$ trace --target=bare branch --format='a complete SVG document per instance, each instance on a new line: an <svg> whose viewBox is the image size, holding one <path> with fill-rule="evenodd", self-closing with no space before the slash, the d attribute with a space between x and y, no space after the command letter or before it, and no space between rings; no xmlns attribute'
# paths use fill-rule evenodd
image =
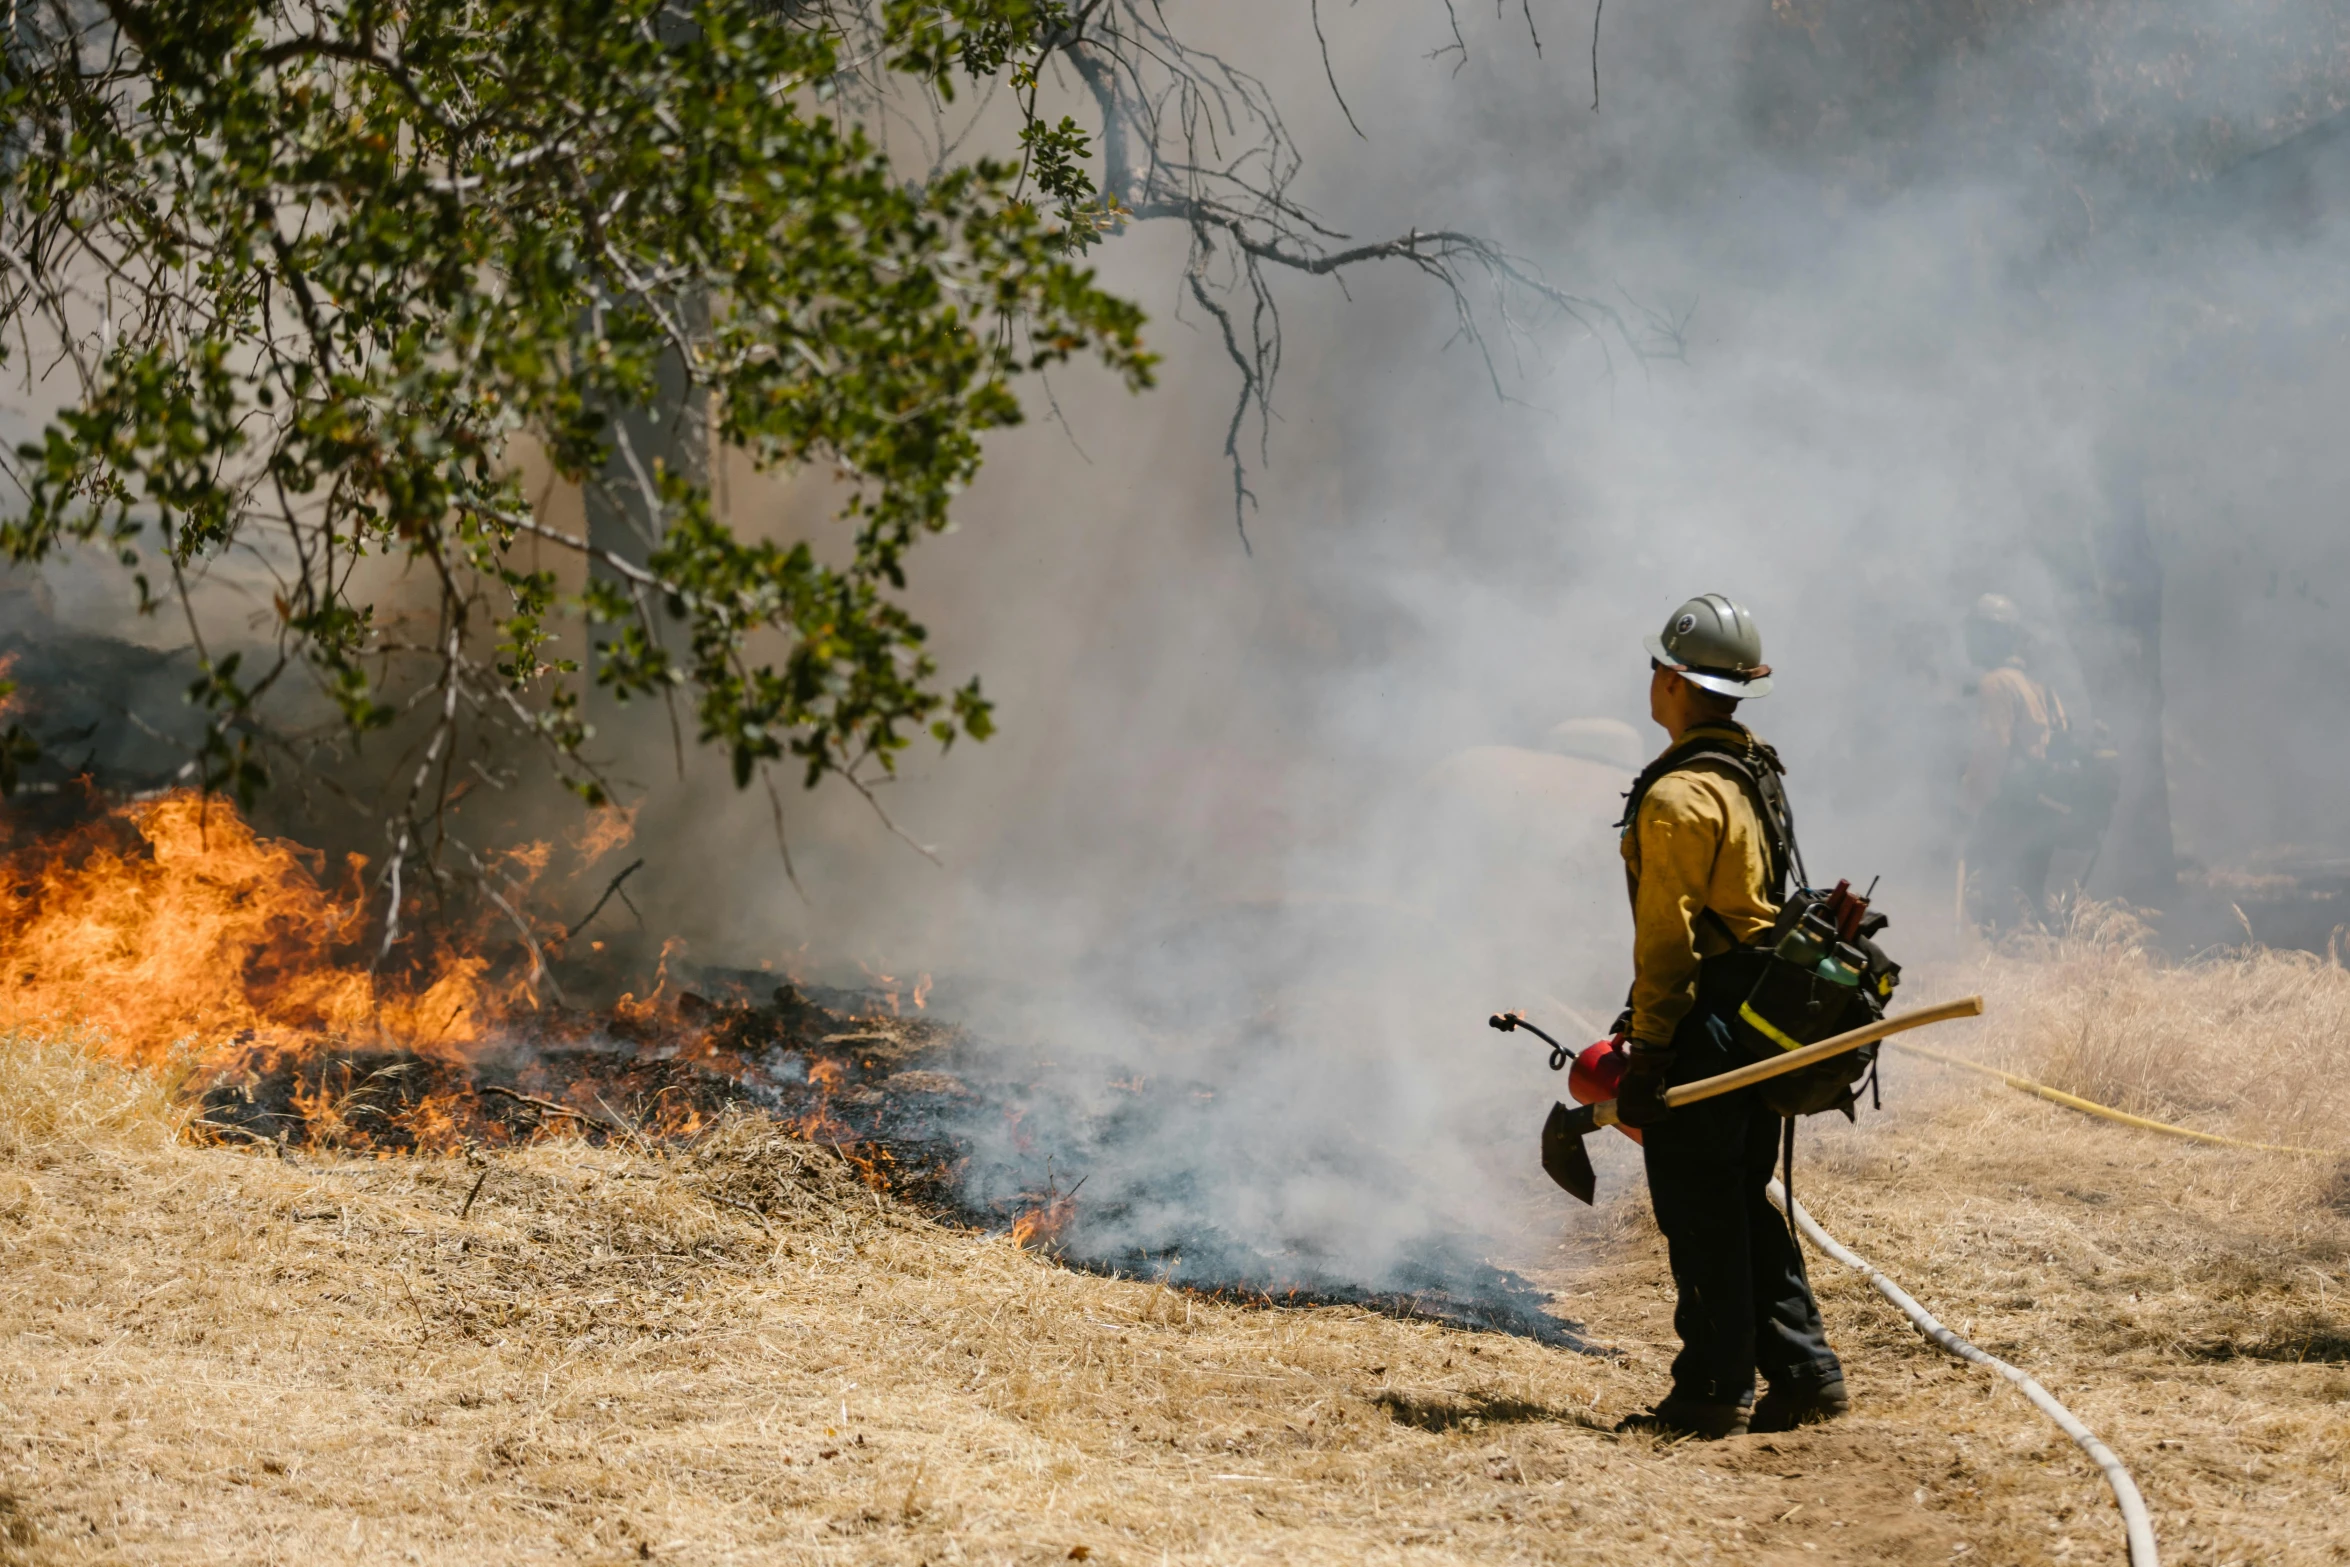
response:
<svg viewBox="0 0 2350 1567"><path fill-rule="evenodd" d="M1103 130L1104 184L1127 222L1181 222L1193 236L1182 284L1185 301L1207 317L1240 379L1222 450L1233 471L1234 520L1245 549L1252 548L1245 520L1256 503L1241 445L1243 429L1255 419L1259 462L1266 460L1282 336L1281 314L1271 278L1281 272L1340 281L1355 267L1402 261L1428 277L1453 305L1457 334L1476 346L1496 395L1508 400L1493 336L1512 345L1546 316L1562 318L1606 348L1610 339L1638 360L1679 356L1679 344L1650 317L1637 324L1606 303L1561 290L1488 237L1450 228L1412 228L1390 239L1359 244L1308 209L1291 190L1304 162L1269 89L1258 78L1175 34L1155 0L1104 0L1085 29L1067 29L1050 47L1070 63L1094 102ZM1357 136L1363 133L1337 83L1317 0L1308 9L1330 87ZM1436 55L1468 53L1453 0L1442 0L1453 41ZM1543 46L1528 2L1521 10L1537 52ZM1491 287L1489 304L1472 299L1471 280Z"/></svg>
<svg viewBox="0 0 2350 1567"><path fill-rule="evenodd" d="M762 765L758 771L770 803L773 825L779 852L782 858L788 881L805 904L808 900L806 892L798 879L789 846L785 825L783 804L781 794L774 781L771 767Z"/></svg>
<svg viewBox="0 0 2350 1567"><path fill-rule="evenodd" d="M1604 0L1595 0L1591 47L1591 72L1593 89L1592 112L1598 112L1600 105L1599 47L1601 18L1604 7Z"/></svg>
<svg viewBox="0 0 2350 1567"><path fill-rule="evenodd" d="M1348 125L1360 139L1367 140L1356 121L1337 82L1319 12L1320 0L1309 0L1311 19L1325 71L1326 79Z"/></svg>
<svg viewBox="0 0 2350 1567"><path fill-rule="evenodd" d="M646 863L640 856L612 878L597 901L584 916L563 932L564 941L568 941L574 938L591 923L616 894L621 896L624 903L628 902L622 888L627 879ZM627 904L633 911L634 904Z"/></svg>
<svg viewBox="0 0 2350 1567"><path fill-rule="evenodd" d="M856 776L853 770L843 770L841 776L868 804L887 831L935 865L943 867L944 863L932 846L924 845L912 837L896 824L866 781Z"/></svg>

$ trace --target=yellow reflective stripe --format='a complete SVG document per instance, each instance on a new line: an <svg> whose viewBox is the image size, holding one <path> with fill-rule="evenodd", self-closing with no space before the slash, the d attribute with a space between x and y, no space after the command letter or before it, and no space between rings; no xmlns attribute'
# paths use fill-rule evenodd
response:
<svg viewBox="0 0 2350 1567"><path fill-rule="evenodd" d="M1739 1010L1739 1017L1785 1051L1792 1051L1803 1047L1800 1043L1767 1021L1748 1002L1742 1004Z"/></svg>

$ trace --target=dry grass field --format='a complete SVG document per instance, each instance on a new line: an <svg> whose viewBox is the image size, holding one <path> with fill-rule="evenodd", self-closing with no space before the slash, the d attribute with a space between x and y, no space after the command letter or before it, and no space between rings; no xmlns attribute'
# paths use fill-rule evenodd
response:
<svg viewBox="0 0 2350 1567"><path fill-rule="evenodd" d="M1860 1409L1828 1430L1677 1447L1607 1434L1613 1420L1659 1395L1670 1348L1668 1283L1625 1144L1602 1162L1602 1207L1586 1214L1532 1178L1515 1202L1505 1262L1535 1274L1623 1358L1607 1361L1345 1310L1255 1310L1065 1270L998 1239L942 1227L867 1191L836 1158L747 1119L659 1157L554 1142L493 1158L354 1161L191 1147L165 1090L58 1041L0 1039L0 1562L1617 1562L2120 1562L2120 1528L2095 1471L2006 1385L1932 1351L1863 1285L1814 1260ZM2031 1369L2131 1463L2173 1563L2350 1562L2350 1175L2340 1163L2201 1147L2096 1122L1952 1071L1893 1058L1886 1116L1807 1131L1797 1190L1827 1226L1982 1345ZM2275 954L2164 971L2109 934L1922 977L1918 992L1988 994L1990 1016L1937 1042L2163 1117L2264 1140L2350 1144L2350 973Z"/></svg>

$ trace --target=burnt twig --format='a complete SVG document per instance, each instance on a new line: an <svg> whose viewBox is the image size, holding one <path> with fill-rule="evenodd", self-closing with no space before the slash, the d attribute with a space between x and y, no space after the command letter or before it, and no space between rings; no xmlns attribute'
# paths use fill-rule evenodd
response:
<svg viewBox="0 0 2350 1567"><path fill-rule="evenodd" d="M215 1121L202 1117L192 1117L187 1124L191 1126L204 1128L209 1132L231 1134L243 1137L256 1144L266 1147L274 1146L273 1140L244 1127L228 1123Z"/></svg>
<svg viewBox="0 0 2350 1567"><path fill-rule="evenodd" d="M630 1137L635 1136L629 1129L616 1123L560 1103L530 1095L498 1085L484 1085L477 1090L481 1095L505 1098L536 1110L542 1114L574 1119L612 1135Z"/></svg>
<svg viewBox="0 0 2350 1567"><path fill-rule="evenodd" d="M646 863L641 856L612 878L595 904L582 918L563 933L565 942L573 939L592 922L611 899L618 894L633 912L634 907L620 890L625 880Z"/></svg>
<svg viewBox="0 0 2350 1567"><path fill-rule="evenodd" d="M488 1177L492 1167L485 1161L462 1206L458 1216L460 1223L465 1222Z"/></svg>
<svg viewBox="0 0 2350 1567"><path fill-rule="evenodd" d="M1593 88L1592 111L1597 112L1600 107L1600 83L1599 60L1600 28L1601 18L1604 8L1604 0L1595 0L1595 5L1591 46L1591 71Z"/></svg>

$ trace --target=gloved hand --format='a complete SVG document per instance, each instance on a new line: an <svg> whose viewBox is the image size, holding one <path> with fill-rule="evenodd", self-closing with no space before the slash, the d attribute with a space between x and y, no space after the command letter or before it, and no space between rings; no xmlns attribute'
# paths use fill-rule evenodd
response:
<svg viewBox="0 0 2350 1567"><path fill-rule="evenodd" d="M1663 1098L1674 1053L1668 1048L1635 1046L1626 1051L1627 1066L1617 1092L1617 1118L1622 1125L1637 1129L1653 1125L1672 1113Z"/></svg>

